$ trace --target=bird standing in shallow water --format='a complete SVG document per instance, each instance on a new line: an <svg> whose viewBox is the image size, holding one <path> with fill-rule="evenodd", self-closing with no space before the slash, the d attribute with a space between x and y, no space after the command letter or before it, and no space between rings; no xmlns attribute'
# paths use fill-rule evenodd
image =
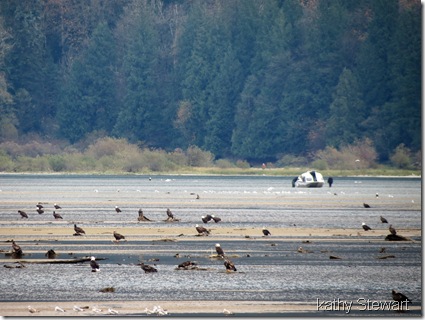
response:
<svg viewBox="0 0 425 320"><path fill-rule="evenodd" d="M217 243L215 246L216 251L219 256L224 257L224 252L220 245L220 244Z"/></svg>
<svg viewBox="0 0 425 320"><path fill-rule="evenodd" d="M362 229L363 227L364 231L372 230L370 227L363 222L362 225Z"/></svg>
<svg viewBox="0 0 425 320"><path fill-rule="evenodd" d="M381 216L380 215L380 219L382 223L388 223L387 219Z"/></svg>
<svg viewBox="0 0 425 320"><path fill-rule="evenodd" d="M28 219L28 216L26 212L19 210L18 209L18 213L21 215L21 219L26 218Z"/></svg>
<svg viewBox="0 0 425 320"><path fill-rule="evenodd" d="M53 215L55 219L55 220L62 219L64 218L59 214L54 211L53 210Z"/></svg>
<svg viewBox="0 0 425 320"><path fill-rule="evenodd" d="M237 271L237 270L233 262L228 259L225 259L224 264L226 268L226 271L230 272L231 271Z"/></svg>

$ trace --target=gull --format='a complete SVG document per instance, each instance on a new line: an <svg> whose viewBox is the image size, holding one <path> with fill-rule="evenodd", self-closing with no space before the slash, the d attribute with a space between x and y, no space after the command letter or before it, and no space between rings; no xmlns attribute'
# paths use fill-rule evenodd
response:
<svg viewBox="0 0 425 320"><path fill-rule="evenodd" d="M56 306L55 309L55 311L64 312L65 312L65 310L58 306Z"/></svg>
<svg viewBox="0 0 425 320"><path fill-rule="evenodd" d="M100 313L102 310L94 306L92 307L92 311L96 313Z"/></svg>
<svg viewBox="0 0 425 320"><path fill-rule="evenodd" d="M118 311L115 310L111 308L109 308L108 311L109 314L118 314Z"/></svg>
<svg viewBox="0 0 425 320"><path fill-rule="evenodd" d="M230 315L234 314L234 313L226 309L223 309L223 313L226 315Z"/></svg>
<svg viewBox="0 0 425 320"><path fill-rule="evenodd" d="M74 304L73 310L78 312L83 311L85 311L83 309L75 305Z"/></svg>
<svg viewBox="0 0 425 320"><path fill-rule="evenodd" d="M31 313L33 313L40 312L34 308L30 306L28 306L28 311Z"/></svg>

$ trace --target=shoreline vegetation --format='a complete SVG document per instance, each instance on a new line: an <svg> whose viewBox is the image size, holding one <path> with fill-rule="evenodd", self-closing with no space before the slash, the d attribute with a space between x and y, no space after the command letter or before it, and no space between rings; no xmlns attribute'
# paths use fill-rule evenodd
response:
<svg viewBox="0 0 425 320"><path fill-rule="evenodd" d="M26 143L6 142L0 143L0 173L64 174L139 175L257 175L297 177L305 171L316 170L326 177L371 176L421 176L421 155L417 153L413 154L408 148L401 146L395 150L390 160L384 163L377 160L377 153L370 140L358 141L352 145L337 149L328 147L313 154L304 156L285 154L274 160L256 160L228 158L218 158L212 153L195 146L191 146L186 149L177 148L171 151L145 148L122 139L107 137L102 137L71 146L67 144L53 143L32 140Z"/></svg>

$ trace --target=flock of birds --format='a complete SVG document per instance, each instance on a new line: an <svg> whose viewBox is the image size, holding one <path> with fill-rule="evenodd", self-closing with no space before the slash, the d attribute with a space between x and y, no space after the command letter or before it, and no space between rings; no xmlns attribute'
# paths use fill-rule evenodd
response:
<svg viewBox="0 0 425 320"><path fill-rule="evenodd" d="M225 254L223 249L218 242L215 246L217 257L222 259L227 272L236 272L237 269L235 265ZM412 302L402 293L392 290L392 297L394 301L401 303ZM221 222L221 218L208 214L204 216L201 216L201 220L204 224ZM19 258L23 255L22 248L12 239L12 255ZM212 231L196 223L195 228L199 236L208 236ZM100 272L100 266L95 257L91 255L90 260L91 272ZM177 269L188 269L196 267L197 263L189 260L179 264ZM143 263L138 264L145 273L153 273L158 271L154 266ZM156 307L152 310L145 309L146 314L152 314L163 315L168 313L159 307ZM167 218L163 221L170 222L181 221L177 219L168 207L166 211ZM54 207L53 216L55 220L64 219L56 210L63 209L56 203L52 206ZM127 241L125 236L113 230L114 242ZM74 224L74 236L81 236L87 234L82 228ZM144 215L143 209L138 209L138 221L153 221ZM36 206L36 213L43 214L46 210L40 202ZM22 210L17 210L22 219L29 219L28 214ZM49 250L45 255L49 258L53 258L57 255L53 250ZM264 237L271 236L270 231L263 226L262 233ZM393 236L397 235L396 229L390 224L388 229ZM373 229L363 221L362 227L365 232ZM380 216L381 223L388 224L388 220L382 216ZM115 206L115 213L120 213L123 211L117 206ZM363 208L372 208L369 204L363 202ZM109 309L108 314L118 314L115 310ZM32 313L37 311L29 306L28 309ZM55 311L60 311L61 307L56 307ZM83 311L75 309L79 307L74 307L75 311Z"/></svg>

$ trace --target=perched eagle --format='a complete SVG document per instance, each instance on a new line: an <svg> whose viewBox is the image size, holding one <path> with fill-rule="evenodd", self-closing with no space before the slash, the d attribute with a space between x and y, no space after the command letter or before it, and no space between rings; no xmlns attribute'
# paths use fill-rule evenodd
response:
<svg viewBox="0 0 425 320"><path fill-rule="evenodd" d="M45 211L41 208L37 208L36 210L39 214L43 214L44 212Z"/></svg>
<svg viewBox="0 0 425 320"><path fill-rule="evenodd" d="M54 211L53 210L53 215L56 220L61 219L63 219L63 217L59 214Z"/></svg>
<svg viewBox="0 0 425 320"><path fill-rule="evenodd" d="M78 227L75 223L74 225L74 230L78 235L85 234L85 232L82 228Z"/></svg>
<svg viewBox="0 0 425 320"><path fill-rule="evenodd" d="M217 217L216 217L213 215L211 215L211 218L215 221L213 222L217 223L221 221L221 218Z"/></svg>
<svg viewBox="0 0 425 320"><path fill-rule="evenodd" d="M201 218L203 222L204 223L208 223L210 220L211 222L212 216L208 214L206 216L202 216Z"/></svg>
<svg viewBox="0 0 425 320"><path fill-rule="evenodd" d="M264 227L263 226L262 232L264 236L271 236L271 234L269 230Z"/></svg>
<svg viewBox="0 0 425 320"><path fill-rule="evenodd" d="M115 211L118 213L122 212L120 208L117 206L115 206Z"/></svg>
<svg viewBox="0 0 425 320"><path fill-rule="evenodd" d="M28 217L27 213L21 210L18 210L18 213L21 215L21 219L26 218L28 219Z"/></svg>
<svg viewBox="0 0 425 320"><path fill-rule="evenodd" d="M12 241L12 245L13 253L20 254L22 254L22 250L20 246L18 244L17 245L13 239Z"/></svg>
<svg viewBox="0 0 425 320"><path fill-rule="evenodd" d="M395 290L392 290L392 296L393 300L394 300L400 303L401 302L412 302L407 296L400 292L396 292Z"/></svg>
<svg viewBox="0 0 425 320"><path fill-rule="evenodd" d="M148 273L157 272L157 269L155 267L148 265L143 264L145 263L141 263L141 268L145 271L143 272Z"/></svg>
<svg viewBox="0 0 425 320"><path fill-rule="evenodd" d="M198 233L198 235L209 235L210 233L205 227L199 226L197 223L195 227Z"/></svg>
<svg viewBox="0 0 425 320"><path fill-rule="evenodd" d="M392 235L396 235L397 233L396 229L390 225L389 228L389 230Z"/></svg>
<svg viewBox="0 0 425 320"><path fill-rule="evenodd" d="M90 261L90 265L92 269L92 272L96 272L100 271L99 264L95 261L95 257L93 256L92 256Z"/></svg>
<svg viewBox="0 0 425 320"><path fill-rule="evenodd" d="M231 271L237 271L237 270L233 262L228 259L225 259L224 264L225 268L226 266L226 271L230 272Z"/></svg>
<svg viewBox="0 0 425 320"><path fill-rule="evenodd" d="M174 215L173 214L169 208L168 207L166 211L168 218L173 219L174 219Z"/></svg>
<svg viewBox="0 0 425 320"><path fill-rule="evenodd" d="M381 216L380 215L380 219L382 223L388 223L387 219Z"/></svg>
<svg viewBox="0 0 425 320"><path fill-rule="evenodd" d="M54 207L56 210L61 209L62 209L61 206L60 206L55 203L54 206Z"/></svg>
<svg viewBox="0 0 425 320"><path fill-rule="evenodd" d="M149 218L145 217L142 209L141 208L138 210L139 218L138 216L138 221L152 221Z"/></svg>
<svg viewBox="0 0 425 320"><path fill-rule="evenodd" d="M362 225L362 229L363 227L364 231L372 230L370 227L363 222Z"/></svg>
<svg viewBox="0 0 425 320"><path fill-rule="evenodd" d="M216 251L218 255L224 257L224 252L220 245L220 244L217 243L215 246Z"/></svg>
<svg viewBox="0 0 425 320"><path fill-rule="evenodd" d="M119 242L121 240L125 240L125 236L121 234L116 232L115 230L113 233L113 235L115 238L115 242Z"/></svg>

